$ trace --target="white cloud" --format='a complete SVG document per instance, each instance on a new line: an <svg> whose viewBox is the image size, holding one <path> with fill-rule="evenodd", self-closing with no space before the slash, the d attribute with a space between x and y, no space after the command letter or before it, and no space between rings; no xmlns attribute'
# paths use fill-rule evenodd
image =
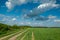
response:
<svg viewBox="0 0 60 40"><path fill-rule="evenodd" d="M12 3L7 1L6 3L5 3L7 8L10 9L13 7Z"/></svg>
<svg viewBox="0 0 60 40"><path fill-rule="evenodd" d="M42 4L48 3L52 3L50 4L56 3L56 0L7 0L9 1L5 1L7 2L5 3L7 8L10 9L17 5L20 5L25 4L29 2L38 3ZM48 5L49 4L47 4L47 5ZM40 4L40 6L41 6L41 5Z"/></svg>
<svg viewBox="0 0 60 40"><path fill-rule="evenodd" d="M26 0L19 0L22 4L25 3Z"/></svg>
<svg viewBox="0 0 60 40"><path fill-rule="evenodd" d="M54 20L54 22L59 22L60 24L60 19L58 20Z"/></svg>
<svg viewBox="0 0 60 40"><path fill-rule="evenodd" d="M42 13L52 9L53 8L55 8L59 6L58 4L50 3L43 3L45 4L40 4L37 8L37 10L35 9L37 13Z"/></svg>
<svg viewBox="0 0 60 40"><path fill-rule="evenodd" d="M45 4L40 4L36 9L35 7L32 11L31 9L29 14L26 15L29 17L34 17L40 14L52 9L58 7L60 5L53 3L43 3Z"/></svg>
<svg viewBox="0 0 60 40"><path fill-rule="evenodd" d="M10 17L3 14L0 14L0 21L7 21L9 18Z"/></svg>
<svg viewBox="0 0 60 40"><path fill-rule="evenodd" d="M48 17L49 19L53 19L57 18L57 16L49 15Z"/></svg>
<svg viewBox="0 0 60 40"><path fill-rule="evenodd" d="M40 5L39 4L38 9L47 8L57 7L59 5L52 3L45 3Z"/></svg>
<svg viewBox="0 0 60 40"><path fill-rule="evenodd" d="M33 12L31 9L30 12Z"/></svg>
<svg viewBox="0 0 60 40"><path fill-rule="evenodd" d="M17 18L13 18L12 21L15 21L16 19Z"/></svg>
<svg viewBox="0 0 60 40"><path fill-rule="evenodd" d="M5 3L7 8L10 9L14 8L16 5L20 5L25 3L25 0L7 0L9 1L5 1L7 2Z"/></svg>
<svg viewBox="0 0 60 40"><path fill-rule="evenodd" d="M27 22L27 24L31 24L31 22Z"/></svg>
<svg viewBox="0 0 60 40"><path fill-rule="evenodd" d="M24 25L24 23L22 22L19 23L22 25Z"/></svg>
<svg viewBox="0 0 60 40"><path fill-rule="evenodd" d="M56 3L56 0L40 0L41 3Z"/></svg>
<svg viewBox="0 0 60 40"><path fill-rule="evenodd" d="M16 18L14 16L9 16L2 14L0 14L0 21L8 23L11 22L15 22L13 21L17 22L14 20L18 20L16 19L18 17L16 15Z"/></svg>

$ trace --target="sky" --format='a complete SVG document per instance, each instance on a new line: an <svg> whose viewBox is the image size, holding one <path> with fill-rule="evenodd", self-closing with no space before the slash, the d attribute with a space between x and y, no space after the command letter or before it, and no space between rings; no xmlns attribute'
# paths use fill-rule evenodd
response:
<svg viewBox="0 0 60 40"><path fill-rule="evenodd" d="M2 23L12 25L16 24L19 25L23 25L36 26L41 26L54 27L60 27L60 0L0 0L0 23Z"/></svg>

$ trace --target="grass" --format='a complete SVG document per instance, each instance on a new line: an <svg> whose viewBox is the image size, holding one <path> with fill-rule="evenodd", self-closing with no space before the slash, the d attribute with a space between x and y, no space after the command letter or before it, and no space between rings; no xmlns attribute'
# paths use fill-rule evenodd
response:
<svg viewBox="0 0 60 40"><path fill-rule="evenodd" d="M24 39L25 40L31 40L32 36L31 38L32 34L32 32L29 28L29 30L21 35L22 36L17 37L17 40L21 40L21 38L23 38L25 34L27 34Z"/></svg>
<svg viewBox="0 0 60 40"><path fill-rule="evenodd" d="M34 34L34 40L60 40L60 28L30 28L28 31L19 36L18 36L16 40L21 40L22 37L23 39L23 37L25 38L23 40L32 40L32 31ZM27 33L27 35L25 37L23 36ZM23 31L22 30L22 32L23 32Z"/></svg>
<svg viewBox="0 0 60 40"><path fill-rule="evenodd" d="M37 40L60 40L60 28L30 28L28 33L24 39L25 40L32 40L32 31L34 34L34 39ZM20 40L20 37L21 39L24 35L23 33L22 36L21 36L16 39Z"/></svg>
<svg viewBox="0 0 60 40"><path fill-rule="evenodd" d="M7 40L12 37L19 34L20 33L25 30L24 28L24 30L20 30L15 33L12 33L14 34L4 39L5 40Z"/></svg>
<svg viewBox="0 0 60 40"><path fill-rule="evenodd" d="M9 34L15 33L21 29L15 29L13 30L9 30L5 32L2 32L4 33L0 35L0 38L4 36L11 35Z"/></svg>
<svg viewBox="0 0 60 40"><path fill-rule="evenodd" d="M34 31L35 40L60 40L60 35L59 37L60 33L60 28L32 28L33 33Z"/></svg>

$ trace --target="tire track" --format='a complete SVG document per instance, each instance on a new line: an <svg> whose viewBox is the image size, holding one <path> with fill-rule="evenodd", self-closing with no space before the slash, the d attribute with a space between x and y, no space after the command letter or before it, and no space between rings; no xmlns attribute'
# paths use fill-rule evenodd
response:
<svg viewBox="0 0 60 40"><path fill-rule="evenodd" d="M13 34L7 35L9 36L5 36L1 38L0 39L1 40L3 40L7 38L16 34L20 33L21 31L18 32Z"/></svg>
<svg viewBox="0 0 60 40"><path fill-rule="evenodd" d="M7 40L16 40L17 37L28 31L28 29L24 31L19 34L14 36Z"/></svg>
<svg viewBox="0 0 60 40"><path fill-rule="evenodd" d="M32 31L32 40L34 40L34 33Z"/></svg>
<svg viewBox="0 0 60 40"><path fill-rule="evenodd" d="M28 32L20 39L23 40L25 38L28 33Z"/></svg>

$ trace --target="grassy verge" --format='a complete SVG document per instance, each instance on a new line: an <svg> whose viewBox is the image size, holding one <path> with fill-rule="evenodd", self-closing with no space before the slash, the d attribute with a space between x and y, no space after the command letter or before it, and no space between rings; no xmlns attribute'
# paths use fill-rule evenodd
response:
<svg viewBox="0 0 60 40"><path fill-rule="evenodd" d="M28 33L24 39L25 40L32 40L32 31L33 30L29 29Z"/></svg>
<svg viewBox="0 0 60 40"><path fill-rule="evenodd" d="M21 40L25 35L26 34L28 34L28 31L22 34L23 35L18 36L16 40ZM26 36L27 36L28 35L26 35Z"/></svg>
<svg viewBox="0 0 60 40"><path fill-rule="evenodd" d="M13 30L9 30L0 35L0 38L11 34L15 33L21 29L15 29Z"/></svg>
<svg viewBox="0 0 60 40"><path fill-rule="evenodd" d="M20 30L15 33L12 34L14 35L11 35L4 39L5 40L7 40L12 37L19 34L20 33L25 30L24 28L24 30Z"/></svg>

